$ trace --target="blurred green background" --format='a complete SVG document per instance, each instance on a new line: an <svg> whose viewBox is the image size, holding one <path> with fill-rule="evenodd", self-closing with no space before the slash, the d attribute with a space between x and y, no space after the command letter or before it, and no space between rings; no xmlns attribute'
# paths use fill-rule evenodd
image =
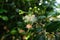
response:
<svg viewBox="0 0 60 40"><path fill-rule="evenodd" d="M60 40L60 2L59 4L60 1L58 0L0 0L0 40Z"/></svg>

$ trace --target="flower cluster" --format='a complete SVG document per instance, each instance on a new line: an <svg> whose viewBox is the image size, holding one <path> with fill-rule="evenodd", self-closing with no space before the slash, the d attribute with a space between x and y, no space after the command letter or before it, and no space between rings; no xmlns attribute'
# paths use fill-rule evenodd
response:
<svg viewBox="0 0 60 40"><path fill-rule="evenodd" d="M24 22L32 22L33 23L37 21L37 17L36 19L35 15L32 15L30 14L23 17Z"/></svg>

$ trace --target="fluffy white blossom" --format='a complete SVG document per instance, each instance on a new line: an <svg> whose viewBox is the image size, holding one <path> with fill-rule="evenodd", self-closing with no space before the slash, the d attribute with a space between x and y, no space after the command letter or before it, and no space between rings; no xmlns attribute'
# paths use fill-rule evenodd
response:
<svg viewBox="0 0 60 40"><path fill-rule="evenodd" d="M23 17L24 22L36 22L37 21L37 17L36 19L35 15L32 15L30 14Z"/></svg>

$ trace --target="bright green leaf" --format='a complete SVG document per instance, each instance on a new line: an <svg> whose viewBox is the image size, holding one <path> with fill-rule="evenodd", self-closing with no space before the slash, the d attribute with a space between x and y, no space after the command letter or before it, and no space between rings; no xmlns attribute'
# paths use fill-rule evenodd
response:
<svg viewBox="0 0 60 40"><path fill-rule="evenodd" d="M13 29L13 31L12 29L10 33L12 34L16 34L17 32L17 31Z"/></svg>

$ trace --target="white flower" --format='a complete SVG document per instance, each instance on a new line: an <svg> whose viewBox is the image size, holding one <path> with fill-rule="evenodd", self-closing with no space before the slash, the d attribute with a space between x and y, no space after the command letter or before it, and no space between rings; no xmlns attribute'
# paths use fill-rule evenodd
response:
<svg viewBox="0 0 60 40"><path fill-rule="evenodd" d="M37 21L37 17L36 19L35 15L32 15L30 14L23 17L24 22L36 22Z"/></svg>
<svg viewBox="0 0 60 40"><path fill-rule="evenodd" d="M37 19L34 14L33 16L32 14L31 18L31 22L33 22L37 21Z"/></svg>

